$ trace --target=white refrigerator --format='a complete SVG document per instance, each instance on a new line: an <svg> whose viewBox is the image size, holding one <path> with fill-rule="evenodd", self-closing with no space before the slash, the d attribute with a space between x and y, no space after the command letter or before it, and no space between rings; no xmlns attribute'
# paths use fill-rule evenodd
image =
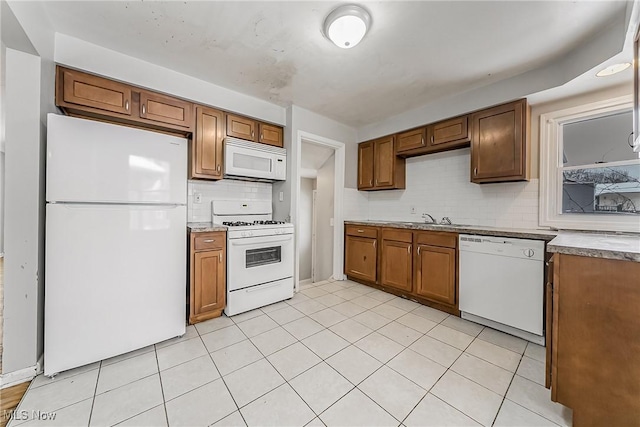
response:
<svg viewBox="0 0 640 427"><path fill-rule="evenodd" d="M185 333L186 251L187 141L183 138L111 124L53 114L48 114L47 136L45 283L44 368L46 376L135 350Z"/></svg>

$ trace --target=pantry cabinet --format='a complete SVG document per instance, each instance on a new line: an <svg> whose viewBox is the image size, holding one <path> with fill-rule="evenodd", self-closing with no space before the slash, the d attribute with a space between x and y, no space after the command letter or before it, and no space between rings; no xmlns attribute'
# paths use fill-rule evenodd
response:
<svg viewBox="0 0 640 427"><path fill-rule="evenodd" d="M345 274L358 279L374 283L378 283L377 267L378 262L378 258L377 254L378 250L377 242L378 238L378 228L368 227L347 226L345 231L346 235L345 240Z"/></svg>
<svg viewBox="0 0 640 427"><path fill-rule="evenodd" d="M359 144L358 151L358 190L367 190L405 189L405 160L396 156L395 149L395 136L390 136Z"/></svg>
<svg viewBox="0 0 640 427"><path fill-rule="evenodd" d="M471 145L471 181L476 183L520 181L529 179L529 109L525 99L476 112L471 115L472 128Z"/></svg>
<svg viewBox="0 0 640 427"><path fill-rule="evenodd" d="M382 229L381 260L381 286L390 287L406 292L411 293L413 288L413 282L412 278L413 274L413 234L411 231L388 229Z"/></svg>
<svg viewBox="0 0 640 427"><path fill-rule="evenodd" d="M98 76L58 66L56 70L56 105L65 113L72 116L84 117L166 132L187 135L191 134L194 128L193 111L193 103L185 100L144 89Z"/></svg>
<svg viewBox="0 0 640 427"><path fill-rule="evenodd" d="M551 400L573 409L573 425L578 426L626 426L637 425L640 418L640 334L640 318L637 311L640 306L640 262L571 255L556 253L553 257L553 275L547 285L547 386L551 388Z"/></svg>
<svg viewBox="0 0 640 427"><path fill-rule="evenodd" d="M224 153L223 149L224 129L224 112L207 107L199 106L196 109L196 129L192 140L189 145L189 161L190 167L189 178L218 180L223 178L224 164Z"/></svg>
<svg viewBox="0 0 640 427"><path fill-rule="evenodd" d="M199 322L220 316L225 307L226 299L226 232L191 232L189 236L189 251L190 261L189 266L188 311L190 324Z"/></svg>

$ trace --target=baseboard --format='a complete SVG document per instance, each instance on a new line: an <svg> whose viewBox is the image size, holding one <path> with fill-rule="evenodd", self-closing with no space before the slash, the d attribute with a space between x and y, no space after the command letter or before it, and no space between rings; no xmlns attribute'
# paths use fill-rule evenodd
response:
<svg viewBox="0 0 640 427"><path fill-rule="evenodd" d="M0 374L0 389L2 389L15 385L30 381L36 376L39 369L40 359L37 364L33 366L19 370L4 374Z"/></svg>
<svg viewBox="0 0 640 427"><path fill-rule="evenodd" d="M299 283L299 285L303 285L310 284L312 283L312 279L310 278L308 279L300 280Z"/></svg>

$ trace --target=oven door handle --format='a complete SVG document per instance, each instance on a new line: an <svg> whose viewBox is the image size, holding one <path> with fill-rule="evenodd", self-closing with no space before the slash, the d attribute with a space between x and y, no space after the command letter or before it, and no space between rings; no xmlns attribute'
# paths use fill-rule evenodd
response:
<svg viewBox="0 0 640 427"><path fill-rule="evenodd" d="M288 237L284 238L264 240L260 240L259 242L254 241L248 242L243 241L248 239L254 240L254 238L241 239L235 240L230 240L230 244L234 246L247 246L259 244L267 244L272 243L283 242L292 240L293 235L289 235Z"/></svg>

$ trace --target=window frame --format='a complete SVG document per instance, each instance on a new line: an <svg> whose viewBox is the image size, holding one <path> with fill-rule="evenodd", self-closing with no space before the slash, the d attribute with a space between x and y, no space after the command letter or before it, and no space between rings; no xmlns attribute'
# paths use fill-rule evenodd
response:
<svg viewBox="0 0 640 427"><path fill-rule="evenodd" d="M540 115L540 181L539 204L539 225L559 229L610 231L623 232L640 232L640 217L632 215L611 215L571 214L562 212L562 173L563 169L562 156L562 125L577 122L590 118L600 117L627 110L634 110L634 100L632 94L614 98L547 113Z"/></svg>

